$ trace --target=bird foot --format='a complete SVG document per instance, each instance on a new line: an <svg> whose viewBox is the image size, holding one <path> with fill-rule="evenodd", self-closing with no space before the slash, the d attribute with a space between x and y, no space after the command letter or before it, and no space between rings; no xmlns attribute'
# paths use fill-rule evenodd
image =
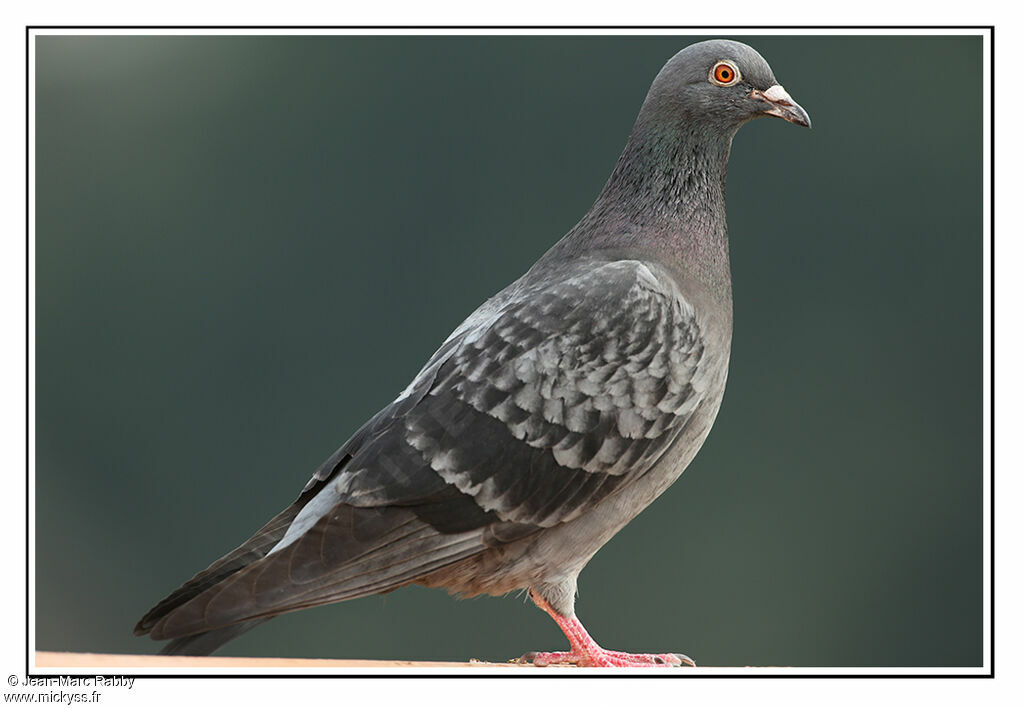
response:
<svg viewBox="0 0 1024 708"><path fill-rule="evenodd" d="M669 653L661 654L635 654L606 650L598 647L582 652L573 651L551 652L529 652L518 659L515 663L526 664L541 667L557 664L573 664L580 667L658 667L679 666L685 663L691 666L696 666L695 662L685 655Z"/></svg>

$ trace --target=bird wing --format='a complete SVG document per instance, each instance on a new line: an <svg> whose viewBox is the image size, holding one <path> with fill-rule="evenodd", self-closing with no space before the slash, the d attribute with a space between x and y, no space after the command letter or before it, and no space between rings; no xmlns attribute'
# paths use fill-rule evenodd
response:
<svg viewBox="0 0 1024 708"><path fill-rule="evenodd" d="M595 265L586 263L557 281L524 291L477 326L468 328L434 373L429 391L400 417L403 442L414 451L408 464L393 465L382 475L376 468L373 451L358 454L342 474L350 503L388 503L395 490L413 486L424 474L424 466L501 521L549 527L578 517L618 487L646 471L675 438L701 399L699 370L704 348L693 310L670 279L640 261L614 261ZM432 525L459 530L464 519L438 510L429 517Z"/></svg>
<svg viewBox="0 0 1024 708"><path fill-rule="evenodd" d="M704 344L695 314L671 277L658 266L634 260L596 262L580 260L565 268L561 275L532 283L525 277L487 302L452 334L398 399L380 412L318 470L302 494L305 501L284 532L275 525L277 541L264 557L210 585L192 579L199 592L147 622L155 639L182 636L254 618L389 590L493 545L577 518L617 489L647 472L677 437L703 396Z"/></svg>

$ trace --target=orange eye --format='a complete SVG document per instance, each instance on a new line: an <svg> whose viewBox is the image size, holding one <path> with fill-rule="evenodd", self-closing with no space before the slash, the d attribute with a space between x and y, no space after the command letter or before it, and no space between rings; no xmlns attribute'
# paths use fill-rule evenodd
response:
<svg viewBox="0 0 1024 708"><path fill-rule="evenodd" d="M740 78L740 73L738 69L732 62L724 61L720 61L714 65L710 73L710 78L713 83L726 86L735 84Z"/></svg>

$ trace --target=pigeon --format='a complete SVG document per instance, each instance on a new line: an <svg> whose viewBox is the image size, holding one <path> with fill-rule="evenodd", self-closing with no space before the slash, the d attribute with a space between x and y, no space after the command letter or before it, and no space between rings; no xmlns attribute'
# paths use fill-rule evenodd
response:
<svg viewBox="0 0 1024 708"><path fill-rule="evenodd" d="M605 667L695 665L681 653L633 654L604 649L586 631L574 611L578 575L597 550L678 479L703 444L719 411L727 378L733 319L725 202L726 171L732 140L739 127L753 118L770 115L809 128L809 116L777 82L767 62L751 47L734 41L710 39L681 49L657 74L610 178L585 216L520 278L486 301L448 336L402 393L367 422L315 471L296 500L241 545L186 582L144 615L133 631L167 643L162 653L202 655L281 613L390 591L412 584L443 588L458 596L501 595L522 589L558 624L570 643L569 651L527 653L519 661L536 665L565 664Z"/></svg>

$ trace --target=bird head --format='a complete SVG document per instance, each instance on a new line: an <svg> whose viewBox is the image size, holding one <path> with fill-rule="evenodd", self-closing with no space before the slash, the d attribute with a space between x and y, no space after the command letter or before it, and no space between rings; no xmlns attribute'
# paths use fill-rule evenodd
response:
<svg viewBox="0 0 1024 708"><path fill-rule="evenodd" d="M773 115L800 126L810 127L810 118L804 109L794 101L776 79L770 67L757 51L745 44L728 40L710 40L691 45L678 52L665 66L655 80L644 106L656 112L661 120L680 121L689 125L701 124L729 131L754 118Z"/></svg>

